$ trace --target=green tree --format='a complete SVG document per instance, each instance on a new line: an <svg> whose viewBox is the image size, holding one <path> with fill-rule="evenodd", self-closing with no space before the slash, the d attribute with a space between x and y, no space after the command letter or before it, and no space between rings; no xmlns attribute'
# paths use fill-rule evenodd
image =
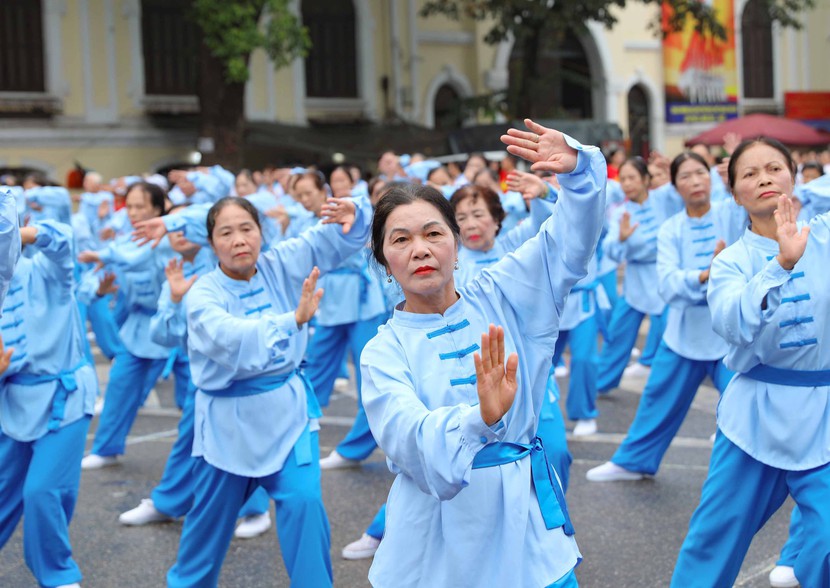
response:
<svg viewBox="0 0 830 588"><path fill-rule="evenodd" d="M541 71L539 60L540 50L549 50L563 43L569 34L585 32L587 21L595 21L611 29L616 23L615 10L625 8L627 3L637 2L658 6L662 4L662 0L427 0L420 13L425 17L440 15L456 20L463 18L493 22L484 39L487 44L498 44L512 37L521 59L511 65L511 78L504 108L508 116L539 116L540 100L534 100L546 83L550 85L551 81L568 74L555 67L548 71ZM688 18L694 19L696 30L703 35L723 39L726 35L724 28L718 21L712 7L700 0L665 0L665 6L672 9L665 14L657 9L650 27L658 34L681 29ZM783 26L801 28L798 14L815 6L815 0L765 0L769 7L771 18ZM543 107L549 113L552 107L548 104Z"/></svg>
<svg viewBox="0 0 830 588"><path fill-rule="evenodd" d="M310 46L308 32L299 19L289 8L289 0L193 0L191 15L201 33L201 42L199 47L197 92L200 108L199 136L212 139L215 150L204 157L208 163L219 163L235 167L239 165L244 127L244 103L245 83L249 78L249 62L251 53L259 47L265 50L277 69L289 64L295 58L305 56Z"/></svg>

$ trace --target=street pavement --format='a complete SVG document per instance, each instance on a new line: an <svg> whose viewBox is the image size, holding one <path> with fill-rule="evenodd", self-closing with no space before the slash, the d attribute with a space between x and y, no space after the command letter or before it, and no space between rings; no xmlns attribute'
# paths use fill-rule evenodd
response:
<svg viewBox="0 0 830 588"><path fill-rule="evenodd" d="M599 433L586 438L568 438L574 458L567 499L584 560L576 572L582 588L668 587L676 558L705 479L712 445L709 439L715 429L716 390L704 384L699 391L695 403L656 476L640 482L612 483L590 483L585 480L585 471L609 459L624 436L636 410L645 379L624 379L620 388L599 399ZM134 507L149 494L162 473L167 455L175 438L178 413L174 406L171 383L161 382L140 414L129 438L127 452L117 467L83 473L79 498L71 528L73 551L84 574L83 588L157 588L165 585L165 574L175 560L181 526L180 521L129 529L118 524L118 514ZM322 481L324 498L331 525L332 551L335 585L346 588L366 587L370 561L347 561L340 558L341 547L360 536L385 498L392 479L379 449L360 468L323 472ZM224 587L269 588L289 586L274 529L255 539L233 541L225 560L219 585ZM786 537L792 501L788 501L755 538L735 586L750 588L768 587L767 576ZM348 430L355 412L355 391L353 387L335 395L323 418L320 436L321 456L327 455ZM11 588L36 586L22 555L22 524L0 554L0 587ZM97 366L103 389L107 379L108 363L100 357ZM88 449L97 423L95 418L88 439ZM568 380L559 380L565 394Z"/></svg>

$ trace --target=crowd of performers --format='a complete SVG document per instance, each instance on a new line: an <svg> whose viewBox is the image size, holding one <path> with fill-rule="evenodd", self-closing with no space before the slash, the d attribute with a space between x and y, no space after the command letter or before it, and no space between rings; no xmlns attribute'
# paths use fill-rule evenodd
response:
<svg viewBox="0 0 830 588"><path fill-rule="evenodd" d="M526 120L528 130L511 129L502 139L510 154L497 171L479 154L462 168L417 156L381 155L376 176L367 183L357 167L340 165L326 176L313 168L276 168L235 174L218 166L119 178L104 187L100 175L88 173L74 214L71 194L35 175L0 198L0 292L4 297L0 322L0 546L5 545L22 517L24 558L40 587L78 587L82 578L67 535L82 471L120 464L135 417L159 378L173 375L181 420L163 475L149 497L117 519L126 526L184 518L177 560L165 579L170 587L215 587L232 537L253 537L270 529L269 501L274 500L281 553L293 587L332 586L330 531L321 491L321 470L354 466L381 447L396 481L365 534L342 550L345 558L374 557L368 580L376 587L459 586L573 587L581 557L566 503L570 460L555 373L570 370L565 410L575 436L595 434L598 427L597 395L613 392L624 374L648 378L629 433L610 461L587 472L591 482L632 481L654 475L705 377L722 393L709 473L670 582L681 588L732 586L753 537L789 495L795 500L789 539L769 580L773 586L830 586L830 271L830 182L819 164L795 162L787 148L772 139L729 140L719 164L704 147L667 158L613 158L556 131ZM329 456L319 456L318 423L349 355L356 368L358 411L351 430ZM99 391L86 325L112 364L91 452L83 454ZM649 335L641 352L634 347L646 315ZM532 163L529 173L515 170L516 157Z"/></svg>

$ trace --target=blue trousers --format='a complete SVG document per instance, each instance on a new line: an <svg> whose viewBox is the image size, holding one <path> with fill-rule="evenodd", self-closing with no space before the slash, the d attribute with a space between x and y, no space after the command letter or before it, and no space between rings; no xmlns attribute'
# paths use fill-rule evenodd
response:
<svg viewBox="0 0 830 588"><path fill-rule="evenodd" d="M677 588L720 587L733 585L754 535L781 506L789 493L801 510L801 525L803 529L803 545L794 562L795 573L802 586L814 588L830 587L830 464L804 471L791 471L774 468L755 460L735 445L722 433L718 432L711 457L709 473L703 487L700 503L691 519L689 531L679 554L671 585Z"/></svg>
<svg viewBox="0 0 830 588"><path fill-rule="evenodd" d="M612 458L612 462L628 470L648 474L655 474L665 453L684 420L700 385L706 376L710 377L721 394L735 374L723 364L722 360L696 361L678 355L663 342L659 348L649 377L640 400L636 414L625 439Z"/></svg>
<svg viewBox="0 0 830 588"><path fill-rule="evenodd" d="M382 539L385 529L386 503L384 503L366 530L366 534L379 540Z"/></svg>
<svg viewBox="0 0 830 588"><path fill-rule="evenodd" d="M558 365L566 346L569 345L571 350L571 364L566 409L568 418L572 420L593 419L599 415L596 405L597 392L596 375L598 356L597 344L598 332L597 319L593 316L582 322L570 331L560 331L555 347L553 361L554 365Z"/></svg>
<svg viewBox="0 0 830 588"><path fill-rule="evenodd" d="M574 570L573 569L564 576L552 584L551 584L546 588L578 588L578 584Z"/></svg>
<svg viewBox="0 0 830 588"><path fill-rule="evenodd" d="M234 475L211 466L202 458L196 458L193 468L195 491L193 507L186 516L180 541L177 561L167 574L168 588L208 588L217 586L220 570L232 537L238 512L241 506L258 487L263 487L276 504L277 533L284 562L293 588L326 588L332 586L332 571L330 557L330 529L322 498L319 462L319 444L317 431L311 434L312 459L310 464L297 465L296 448L291 452L282 470L261 478L251 478Z"/></svg>
<svg viewBox="0 0 830 588"><path fill-rule="evenodd" d="M321 407L328 406L335 379L339 376L347 348L350 352L356 369L357 390L361 388L361 379L359 367L359 359L363 348L375 335L379 326L386 321L387 316L385 313L368 320L333 326L317 326L308 347L306 372L311 382Z"/></svg>
<svg viewBox="0 0 830 588"><path fill-rule="evenodd" d="M609 333L608 338L604 343L599 359L597 385L598 391L602 393L607 392L619 385L623 372L629 361L631 352L636 342L640 325L645 315L629 306L624 297L620 297L614 307L611 320L608 329ZM650 365L665 328L665 312L661 315L650 315L651 325L646 345L640 360L645 365Z"/></svg>
<svg viewBox="0 0 830 588"><path fill-rule="evenodd" d="M194 435L194 421L195 399L193 391L186 397L178 427L178 436L169 454L161 480L150 494L156 509L171 517L185 516L192 506L194 493L194 477L191 471L196 460L192 455L192 447ZM269 497L263 488L258 488L245 503L240 510L239 517L261 514L267 511L269 506Z"/></svg>
<svg viewBox="0 0 830 588"><path fill-rule="evenodd" d="M123 348L119 333L119 327L114 317L110 307L111 295L95 299L91 304L87 306L87 317L89 321L97 343L103 354L109 359L113 359Z"/></svg>
<svg viewBox="0 0 830 588"><path fill-rule="evenodd" d="M18 442L0 433L0 550L7 542L23 516L23 546L25 562L41 586L52 587L80 582L82 574L72 555L68 529L75 507L80 481L82 459L91 418L86 417L30 442Z"/></svg>
<svg viewBox="0 0 830 588"><path fill-rule="evenodd" d="M793 567L798 555L802 549L804 539L803 535L804 531L801 522L801 511L797 505L792 509L788 540L782 549L777 565Z"/></svg>
<svg viewBox="0 0 830 588"><path fill-rule="evenodd" d="M549 462L554 468L561 482L563 491L567 493L570 466L572 462L572 457L568 450L564 420L558 402L560 396L558 385L554 376L552 365L547 384L537 429L537 434L541 439Z"/></svg>
<svg viewBox="0 0 830 588"><path fill-rule="evenodd" d="M116 357L111 367L104 406L94 440L91 453L103 456L119 455L124 453L126 438L132 426L138 411L145 399L149 389L160 375L166 363L166 359L148 359L136 357L126 351L121 351Z"/></svg>
<svg viewBox="0 0 830 588"><path fill-rule="evenodd" d="M619 296L617 286L617 269L615 269L598 278L606 293L610 303L611 308L604 311L605 313L606 325L610 322L612 311L616 306Z"/></svg>

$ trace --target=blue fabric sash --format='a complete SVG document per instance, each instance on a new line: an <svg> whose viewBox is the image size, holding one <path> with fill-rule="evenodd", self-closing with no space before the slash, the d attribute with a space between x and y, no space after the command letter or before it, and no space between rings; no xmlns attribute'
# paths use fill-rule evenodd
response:
<svg viewBox="0 0 830 588"><path fill-rule="evenodd" d="M186 353L181 347L175 347L169 354L162 372L161 377L165 380L169 379L175 364L177 360L181 359L185 360L189 359Z"/></svg>
<svg viewBox="0 0 830 588"><path fill-rule="evenodd" d="M70 370L64 370L56 374L42 374L20 373L11 375L6 379L8 383L25 386L31 386L55 381L60 382L53 398L48 430L53 431L59 429L65 413L66 402L70 393L75 392L78 388L75 373L81 368L90 364L87 359L83 359L80 363Z"/></svg>
<svg viewBox="0 0 830 588"><path fill-rule="evenodd" d="M283 374L264 376L242 380L234 380L227 388L219 390L200 390L210 396L226 398L251 396L268 392L280 388L295 376L299 377L305 387L307 406L307 416L311 419L316 419L322 417L322 412L312 385L302 369L297 370ZM297 442L294 449L298 465L306 465L312 463L312 452L310 432L310 427L306 425Z"/></svg>
<svg viewBox="0 0 830 588"><path fill-rule="evenodd" d="M539 506L547 529L554 529L562 526L565 535L574 535L574 530L568 512L563 492L559 483L552 475L552 467L548 461L541 440L537 435L530 444L510 442L497 442L486 445L477 453L473 461L472 469L478 469L508 464L523 459L529 455L531 460L531 473Z"/></svg>
<svg viewBox="0 0 830 588"><path fill-rule="evenodd" d="M830 386L830 370L809 371L778 368L762 364L758 364L743 375L753 379L767 383L774 384L801 387L811 387Z"/></svg>
<svg viewBox="0 0 830 588"><path fill-rule="evenodd" d="M582 300L583 312L590 312L591 299L593 296L595 303L595 310L594 314L596 318L598 328L603 337L604 342L609 340L608 327L604 312L600 309L596 300L596 290L601 284L598 279L586 284L574 286L572 289L573 292L582 292Z"/></svg>

